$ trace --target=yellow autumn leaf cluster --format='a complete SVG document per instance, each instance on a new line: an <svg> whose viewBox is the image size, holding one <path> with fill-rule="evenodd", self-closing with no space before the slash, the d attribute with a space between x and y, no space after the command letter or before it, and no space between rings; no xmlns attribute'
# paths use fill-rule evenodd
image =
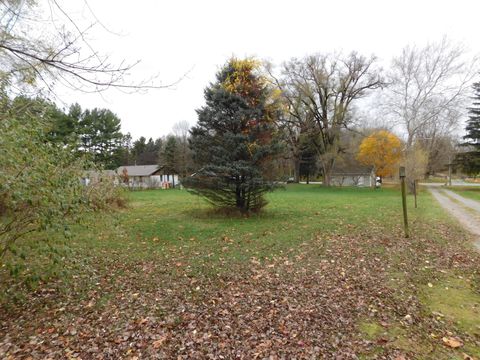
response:
<svg viewBox="0 0 480 360"><path fill-rule="evenodd" d="M261 62L259 60L252 58L243 59L231 58L229 61L229 65L233 70L223 82L223 87L230 92L239 94L244 96L253 95L252 93L260 87L265 85L263 79L255 74L261 66Z"/></svg>
<svg viewBox="0 0 480 360"><path fill-rule="evenodd" d="M271 87L267 77L261 72L262 63L259 59L251 58L239 59L234 57L228 61L228 66L231 70L222 83L223 88L230 92L241 96L252 106L257 106L260 102L264 102L264 112L261 121L270 122L276 121L279 113L286 111L282 108L283 102L281 90L275 87ZM250 119L247 125L247 129L258 124L258 119Z"/></svg>
<svg viewBox="0 0 480 360"><path fill-rule="evenodd" d="M374 166L377 175L383 177L389 176L394 173L402 155L402 145L400 139L395 135L390 132L383 130L373 133L364 139L360 145L357 158L362 164Z"/></svg>

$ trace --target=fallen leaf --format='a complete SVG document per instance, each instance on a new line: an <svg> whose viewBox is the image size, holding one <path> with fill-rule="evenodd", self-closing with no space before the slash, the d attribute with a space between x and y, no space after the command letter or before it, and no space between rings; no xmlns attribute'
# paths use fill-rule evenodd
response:
<svg viewBox="0 0 480 360"><path fill-rule="evenodd" d="M378 343L376 344L380 344L379 345L388 343L388 339L384 337L379 337L381 338L378 338L376 342Z"/></svg>
<svg viewBox="0 0 480 360"><path fill-rule="evenodd" d="M152 343L154 349L157 349L161 347L166 340L166 336L162 336L161 338L157 340Z"/></svg>
<svg viewBox="0 0 480 360"><path fill-rule="evenodd" d="M452 337L443 337L442 340L445 345L450 347L453 348L458 348L462 346L463 346L463 344L458 338Z"/></svg>

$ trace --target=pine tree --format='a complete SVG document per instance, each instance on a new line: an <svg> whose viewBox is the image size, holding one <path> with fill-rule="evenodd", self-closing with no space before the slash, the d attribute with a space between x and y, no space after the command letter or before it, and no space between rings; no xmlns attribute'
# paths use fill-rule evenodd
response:
<svg viewBox="0 0 480 360"><path fill-rule="evenodd" d="M162 152L161 161L161 165L163 165L166 172L170 174L178 174L177 145L177 139L173 136L168 136L164 148Z"/></svg>
<svg viewBox="0 0 480 360"><path fill-rule="evenodd" d="M465 129L467 133L463 138L467 140L466 144L472 146L475 150L480 151L480 83L475 83L473 86L475 92L474 96L473 107L469 108L469 112L470 116Z"/></svg>
<svg viewBox="0 0 480 360"><path fill-rule="evenodd" d="M90 155L95 163L103 165L108 169L113 169L119 165L115 161L115 153L121 146L121 141L123 136L120 131L121 125L121 121L114 113L107 109L100 109L96 108L92 110L86 110L82 115L82 119L79 123L81 129L81 133L80 137L82 142L83 150Z"/></svg>
<svg viewBox="0 0 480 360"><path fill-rule="evenodd" d="M259 210L266 204L263 194L275 188L274 182L266 178L267 170L280 148L274 132L274 121L278 118L280 111L278 96L268 85L265 79L259 73L259 63L252 59L240 60L232 58L217 75L216 82L207 87L205 91L206 105L198 110L198 123L191 131L190 145L195 163L202 168L193 175L182 180L185 187L194 193L203 196L210 202L219 207L236 208L243 212Z"/></svg>
<svg viewBox="0 0 480 360"><path fill-rule="evenodd" d="M467 124L465 129L467 134L463 138L467 141L462 145L469 147L470 150L459 154L455 162L462 167L464 172L470 175L477 175L480 171L480 83L473 84L474 92L474 97L473 106L469 108L469 120L467 120Z"/></svg>

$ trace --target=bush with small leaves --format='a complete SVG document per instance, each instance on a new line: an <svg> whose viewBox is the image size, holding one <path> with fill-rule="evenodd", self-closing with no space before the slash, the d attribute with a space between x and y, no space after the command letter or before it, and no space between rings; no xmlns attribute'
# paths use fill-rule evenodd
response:
<svg viewBox="0 0 480 360"><path fill-rule="evenodd" d="M44 101L11 101L4 93L0 99L0 259L0 263L7 252L12 252L16 243L29 234L45 231L60 232L68 236L70 224L81 222L82 218L90 212L109 208L113 205L123 205L125 200L120 189L115 189L113 182L102 182L91 187L86 187L81 184L80 179L85 170L92 164L77 155L69 145L52 143L47 140L49 125L48 112Z"/></svg>

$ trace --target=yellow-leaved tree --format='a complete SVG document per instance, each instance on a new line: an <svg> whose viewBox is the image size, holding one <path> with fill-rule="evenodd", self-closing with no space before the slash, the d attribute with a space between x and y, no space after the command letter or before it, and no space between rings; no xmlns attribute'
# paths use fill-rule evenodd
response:
<svg viewBox="0 0 480 360"><path fill-rule="evenodd" d="M400 140L397 136L390 132L385 130L381 130L373 133L361 142L357 156L357 160L363 164L374 166L375 170L377 176L384 177L393 175L400 160L402 155L402 145Z"/></svg>

